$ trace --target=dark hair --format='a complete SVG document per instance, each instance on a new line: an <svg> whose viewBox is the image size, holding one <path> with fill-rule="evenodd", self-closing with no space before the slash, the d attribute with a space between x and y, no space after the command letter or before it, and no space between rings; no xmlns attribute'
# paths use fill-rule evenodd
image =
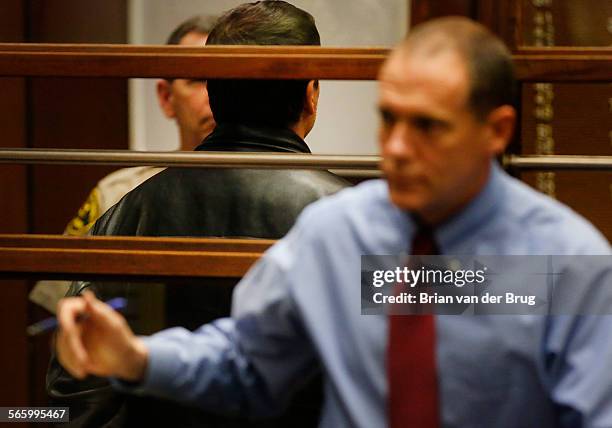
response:
<svg viewBox="0 0 612 428"><path fill-rule="evenodd" d="M183 37L187 34L193 32L203 34L209 34L213 28L218 18L217 16L209 15L198 15L190 18L180 24L171 33L166 42L167 45L178 45Z"/></svg>
<svg viewBox="0 0 612 428"><path fill-rule="evenodd" d="M405 42L408 49L428 50L434 53L444 50L452 50L458 53L464 60L470 80L470 88L468 100L468 105L477 117L482 120L494 109L503 105L514 105L516 101L516 83L511 54L501 40L482 25L462 17L448 17L430 21L415 27L408 35Z"/></svg>
<svg viewBox="0 0 612 428"><path fill-rule="evenodd" d="M216 123L228 122L287 127L297 122L303 110L308 80L252 80L230 79L210 79L208 83L209 101ZM259 1L238 6L221 16L207 39L206 45L320 45L320 37L313 17L308 13L284 1Z"/></svg>

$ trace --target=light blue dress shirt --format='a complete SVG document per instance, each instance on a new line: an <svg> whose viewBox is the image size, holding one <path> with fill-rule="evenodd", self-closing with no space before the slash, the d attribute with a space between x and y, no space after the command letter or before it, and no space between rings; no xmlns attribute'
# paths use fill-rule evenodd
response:
<svg viewBox="0 0 612 428"><path fill-rule="evenodd" d="M386 427L387 383L385 367L388 321L385 315L361 315L360 272L361 254L397 254L408 251L415 226L410 216L390 203L386 181L370 181L307 207L290 233L267 252L241 282L234 293L232 319L221 319L192 333L180 328L166 330L145 339L151 353L144 383L132 388L114 380L119 389L165 397L213 410L263 415L279 411L301 379L321 367L326 381L321 427ZM443 427L612 427L612 316L481 315L477 316L436 316L437 362L440 386L440 407ZM463 211L435 231L442 254L471 255L610 255L610 245L590 224L567 207L540 194L493 166L487 186ZM612 307L612 284L597 288L597 305Z"/></svg>

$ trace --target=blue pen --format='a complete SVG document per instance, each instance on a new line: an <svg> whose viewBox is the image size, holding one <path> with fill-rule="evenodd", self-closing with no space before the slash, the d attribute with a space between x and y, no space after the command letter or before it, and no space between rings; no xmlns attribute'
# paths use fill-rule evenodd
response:
<svg viewBox="0 0 612 428"><path fill-rule="evenodd" d="M58 321L56 317L50 317L35 323L27 327L26 331L29 336L33 336L38 335L45 332L53 330L58 327ZM104 302L108 305L115 310L119 311L127 307L127 298L117 297Z"/></svg>

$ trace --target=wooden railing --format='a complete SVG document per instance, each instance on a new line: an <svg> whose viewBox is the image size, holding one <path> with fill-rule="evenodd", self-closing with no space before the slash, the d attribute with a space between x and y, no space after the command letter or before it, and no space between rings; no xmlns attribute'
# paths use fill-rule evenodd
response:
<svg viewBox="0 0 612 428"><path fill-rule="evenodd" d="M220 46L195 47L76 44L0 44L0 76L129 77L241 78L258 79L309 79L374 80L390 50L382 48L363 48ZM526 48L517 51L513 56L519 81L527 82L542 81L600 82L612 80L612 47L587 49L555 48L538 49Z"/></svg>
<svg viewBox="0 0 612 428"><path fill-rule="evenodd" d="M591 83L612 81L612 48L607 47L597 48L529 48L525 47L514 52L513 58L517 73L517 77L520 82L582 82Z"/></svg>
<svg viewBox="0 0 612 428"><path fill-rule="evenodd" d="M376 79L378 70L388 53L388 49L374 48L343 48L254 46L200 47L162 46L98 45L29 44L0 44L0 76L128 77L236 78L299 79L336 79L371 80Z"/></svg>
<svg viewBox="0 0 612 428"><path fill-rule="evenodd" d="M109 77L181 77L200 78L311 79L374 80L390 50L382 48L355 48L220 46L199 47L74 44L6 44L0 44L0 76ZM251 240L164 238L74 238L55 236L1 235L0 240L0 277L44 276L75 278L134 278L149 279L177 277L225 276L241 277L272 242ZM519 81L612 82L612 48L573 49L569 48L523 49L517 50L513 56ZM527 160L525 168L540 167L551 159ZM508 164L520 165L521 157L506 157ZM610 159L599 159L605 169L609 169ZM360 169L365 165L356 161L354 169ZM373 156L367 162L376 162Z"/></svg>
<svg viewBox="0 0 612 428"><path fill-rule="evenodd" d="M0 235L0 278L47 278L89 280L95 279L134 280L147 281L151 280L208 277L242 277L250 267L275 242L270 240L214 238L158 238L136 237L73 237L50 235Z"/></svg>

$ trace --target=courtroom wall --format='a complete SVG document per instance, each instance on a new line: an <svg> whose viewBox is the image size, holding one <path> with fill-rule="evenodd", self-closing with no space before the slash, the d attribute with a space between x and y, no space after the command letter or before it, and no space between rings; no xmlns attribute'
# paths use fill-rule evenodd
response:
<svg viewBox="0 0 612 428"><path fill-rule="evenodd" d="M332 81L322 81L318 117L315 127L306 140L314 153L336 153L369 154L377 152L376 135L377 129L376 82ZM404 0L295 0L290 3L309 11L315 18L324 46L392 46L406 34L408 18L408 2ZM218 14L244 2L240 0L182 0L178 2L163 0L131 0L129 10L129 39L131 43L144 44L162 44L175 25L192 15L200 13ZM174 124L163 117L158 108L152 79L133 79L130 88L130 117L131 147L138 150L171 150L178 148L178 137Z"/></svg>

